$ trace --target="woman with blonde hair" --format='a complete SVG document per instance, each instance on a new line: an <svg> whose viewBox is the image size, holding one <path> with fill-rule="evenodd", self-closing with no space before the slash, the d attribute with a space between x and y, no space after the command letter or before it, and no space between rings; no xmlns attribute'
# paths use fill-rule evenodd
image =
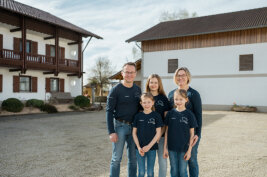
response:
<svg viewBox="0 0 267 177"><path fill-rule="evenodd" d="M174 103L174 94L177 89L183 89L187 91L187 95L189 100L187 104L186 103L186 108L192 111L196 118L197 123L198 127L195 129L195 133L193 139L193 146L191 154L191 157L188 162L189 167L189 171L190 177L198 177L199 173L199 170L197 158L198 148L201 136L202 118L202 106L200 94L194 89L189 86L189 84L191 80L191 75L189 71L186 67L181 67L176 70L174 76L173 75L174 82L178 87L170 92L168 96L170 102L173 107Z"/></svg>
<svg viewBox="0 0 267 177"><path fill-rule="evenodd" d="M155 111L159 113L161 116L163 122L166 115L167 111L169 111L171 108L170 104L167 97L166 96L163 87L162 81L159 75L155 74L153 74L149 76L146 83L146 92L150 92L153 96L155 101L154 107L155 105ZM164 126L161 130L161 137L158 142L158 151L157 149L158 154L159 172L159 177L166 177L167 165L167 159L163 158L164 144L164 138L165 128Z"/></svg>

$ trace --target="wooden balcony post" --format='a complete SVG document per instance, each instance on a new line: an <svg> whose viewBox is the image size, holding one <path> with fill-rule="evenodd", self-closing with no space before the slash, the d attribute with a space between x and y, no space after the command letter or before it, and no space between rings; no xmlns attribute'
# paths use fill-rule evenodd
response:
<svg viewBox="0 0 267 177"><path fill-rule="evenodd" d="M80 78L82 75L83 70L82 61L82 36L79 37L78 48L78 64L79 70L78 77Z"/></svg>
<svg viewBox="0 0 267 177"><path fill-rule="evenodd" d="M22 66L22 71L21 71L24 75L26 72L26 61L27 57L26 44L26 30L25 17L23 16L21 20L22 37L22 61L23 59Z"/></svg>
<svg viewBox="0 0 267 177"><path fill-rule="evenodd" d="M56 27L55 32L55 57L56 67L55 76L58 76L59 70L59 40L58 27Z"/></svg>

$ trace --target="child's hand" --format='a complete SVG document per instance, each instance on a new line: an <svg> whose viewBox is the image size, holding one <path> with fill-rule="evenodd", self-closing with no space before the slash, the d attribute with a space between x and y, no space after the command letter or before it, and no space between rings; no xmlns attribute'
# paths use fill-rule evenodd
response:
<svg viewBox="0 0 267 177"><path fill-rule="evenodd" d="M145 153L142 148L138 148L139 154L142 156L144 156Z"/></svg>
<svg viewBox="0 0 267 177"><path fill-rule="evenodd" d="M188 161L191 157L191 151L187 151L184 156L184 160Z"/></svg>
<svg viewBox="0 0 267 177"><path fill-rule="evenodd" d="M148 152L149 151L151 147L150 148L147 144L147 146L145 146L141 149L145 152Z"/></svg>
<svg viewBox="0 0 267 177"><path fill-rule="evenodd" d="M168 153L168 149L164 148L163 157L164 159L168 158L169 154Z"/></svg>

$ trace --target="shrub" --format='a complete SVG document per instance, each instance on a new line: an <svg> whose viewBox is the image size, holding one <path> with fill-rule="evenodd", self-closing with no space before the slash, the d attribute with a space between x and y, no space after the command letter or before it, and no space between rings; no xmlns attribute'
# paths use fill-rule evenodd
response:
<svg viewBox="0 0 267 177"><path fill-rule="evenodd" d="M22 111L22 110L24 107L23 103L19 100L15 98L11 98L4 100L2 103L2 109L10 112L18 112Z"/></svg>
<svg viewBox="0 0 267 177"><path fill-rule="evenodd" d="M45 104L41 106L40 110L44 112L51 113L57 113L58 112L56 107L52 105L48 104Z"/></svg>
<svg viewBox="0 0 267 177"><path fill-rule="evenodd" d="M79 108L78 107L74 105L71 105L67 108L74 110L79 110Z"/></svg>
<svg viewBox="0 0 267 177"><path fill-rule="evenodd" d="M29 99L31 100L27 100L26 105L26 107L32 107L41 108L44 104L45 103L41 100L35 99Z"/></svg>
<svg viewBox="0 0 267 177"><path fill-rule="evenodd" d="M95 99L96 102L105 102L103 103L107 102L107 96L97 96Z"/></svg>
<svg viewBox="0 0 267 177"><path fill-rule="evenodd" d="M89 107L90 105L90 99L89 99L86 97L82 95L78 96L76 96L74 100L74 104L77 106L82 107Z"/></svg>

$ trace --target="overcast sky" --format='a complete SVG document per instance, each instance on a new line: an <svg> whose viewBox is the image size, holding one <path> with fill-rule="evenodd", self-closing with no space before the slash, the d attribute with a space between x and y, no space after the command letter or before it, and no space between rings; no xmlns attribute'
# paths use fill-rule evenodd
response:
<svg viewBox="0 0 267 177"><path fill-rule="evenodd" d="M263 7L267 7L267 0L164 0L98 0L16 0L22 3L41 9L96 34L104 38L103 40L92 39L85 51L84 58L84 71L88 71L93 66L95 61L99 56L108 57L117 70L120 70L121 66L127 61L133 61L132 52L132 47L136 44L124 42L128 39L159 23L159 17L162 11L176 12L180 9L186 9L190 14L196 12L198 16L202 16L250 9ZM85 45L89 38L83 40ZM85 85L86 83L86 74L85 76Z"/></svg>

